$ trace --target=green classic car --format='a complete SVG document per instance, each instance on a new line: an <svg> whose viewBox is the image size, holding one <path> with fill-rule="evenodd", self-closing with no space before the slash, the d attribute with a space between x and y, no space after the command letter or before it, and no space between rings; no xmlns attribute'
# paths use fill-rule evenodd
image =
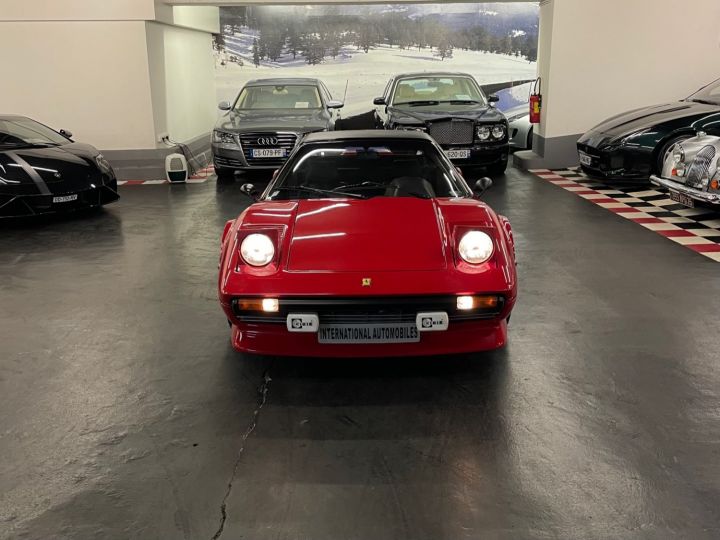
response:
<svg viewBox="0 0 720 540"><path fill-rule="evenodd" d="M681 101L634 110L609 118L583 135L577 142L580 164L587 175L609 179L647 180L651 174L661 174L665 156L675 144L695 136L699 132L720 136L720 78Z"/></svg>

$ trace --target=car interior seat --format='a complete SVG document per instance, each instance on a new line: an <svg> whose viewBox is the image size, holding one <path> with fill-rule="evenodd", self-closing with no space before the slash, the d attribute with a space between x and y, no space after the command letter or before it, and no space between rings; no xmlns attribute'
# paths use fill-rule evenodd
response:
<svg viewBox="0 0 720 540"><path fill-rule="evenodd" d="M429 197L436 197L435 192L431 184L425 178L412 176L403 176L392 180L386 189L385 194L386 197L400 197L414 194L425 195Z"/></svg>

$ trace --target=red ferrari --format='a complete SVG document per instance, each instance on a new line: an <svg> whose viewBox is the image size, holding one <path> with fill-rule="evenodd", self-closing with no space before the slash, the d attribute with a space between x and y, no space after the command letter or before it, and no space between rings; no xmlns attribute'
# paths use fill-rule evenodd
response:
<svg viewBox="0 0 720 540"><path fill-rule="evenodd" d="M302 140L257 201L224 227L220 259L219 298L231 326L232 345L239 351L267 355L322 357L370 357L431 355L489 350L502 347L507 341L507 323L518 292L513 238L510 223L478 198L491 182L482 178L472 190L441 149L428 135L415 131L342 131L310 134ZM242 189L252 195L252 186L246 183Z"/></svg>

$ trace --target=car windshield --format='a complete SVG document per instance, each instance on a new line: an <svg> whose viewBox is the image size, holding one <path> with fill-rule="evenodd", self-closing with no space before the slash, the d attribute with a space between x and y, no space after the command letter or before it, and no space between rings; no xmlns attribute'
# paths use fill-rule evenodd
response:
<svg viewBox="0 0 720 540"><path fill-rule="evenodd" d="M260 110L283 109L321 109L321 102L317 87L310 85L264 85L244 87L235 103L234 110Z"/></svg>
<svg viewBox="0 0 720 540"><path fill-rule="evenodd" d="M422 198L470 196L468 188L431 142L423 140L390 140L376 139L308 144L301 148L283 168L276 182L269 187L266 199L277 200L316 198L332 198L415 197Z"/></svg>
<svg viewBox="0 0 720 540"><path fill-rule="evenodd" d="M463 76L442 76L440 77L422 77L402 79L397 82L391 102L393 106L403 105L410 106L435 105L442 103L453 104L464 104L471 103L486 104L485 96L472 78Z"/></svg>
<svg viewBox="0 0 720 540"><path fill-rule="evenodd" d="M27 118L17 117L19 118L0 118L0 147L15 147L45 145L58 145L70 142L58 133L43 125Z"/></svg>
<svg viewBox="0 0 720 540"><path fill-rule="evenodd" d="M720 105L720 79L717 80L702 88L697 92L691 95L687 100L692 101L717 105Z"/></svg>

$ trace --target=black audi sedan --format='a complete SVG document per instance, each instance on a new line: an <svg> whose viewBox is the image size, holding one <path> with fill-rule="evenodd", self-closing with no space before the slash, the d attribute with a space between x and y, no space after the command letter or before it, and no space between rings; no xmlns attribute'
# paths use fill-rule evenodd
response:
<svg viewBox="0 0 720 540"><path fill-rule="evenodd" d="M377 127L388 129L415 130L426 132L441 146L449 159L465 173L474 174L483 169L491 176L503 174L506 168L509 154L508 123L506 117L491 104L499 100L495 95L486 96L474 78L467 73L416 73L396 75L387 83L384 94L374 100Z"/></svg>
<svg viewBox="0 0 720 540"><path fill-rule="evenodd" d="M720 136L720 79L702 88L687 98L679 101L634 110L609 118L586 133L576 142L581 168L587 175L610 179L648 181L650 174L661 174L665 156L675 144L695 136L700 132Z"/></svg>
<svg viewBox="0 0 720 540"><path fill-rule="evenodd" d="M310 132L333 130L344 102L334 100L325 84L318 79L304 78L278 78L274 79L259 79L248 82L241 90L233 103L221 102L218 107L225 112L216 124L212 137L212 153L216 174L221 177L231 175L236 171L277 169L284 163L300 138Z"/></svg>
<svg viewBox="0 0 720 540"><path fill-rule="evenodd" d="M12 115L0 115L0 218L30 216L98 207L115 201L119 198L115 173L110 165L98 150L89 145L74 142L71 138L72 134L64 130L56 131L27 117Z"/></svg>

